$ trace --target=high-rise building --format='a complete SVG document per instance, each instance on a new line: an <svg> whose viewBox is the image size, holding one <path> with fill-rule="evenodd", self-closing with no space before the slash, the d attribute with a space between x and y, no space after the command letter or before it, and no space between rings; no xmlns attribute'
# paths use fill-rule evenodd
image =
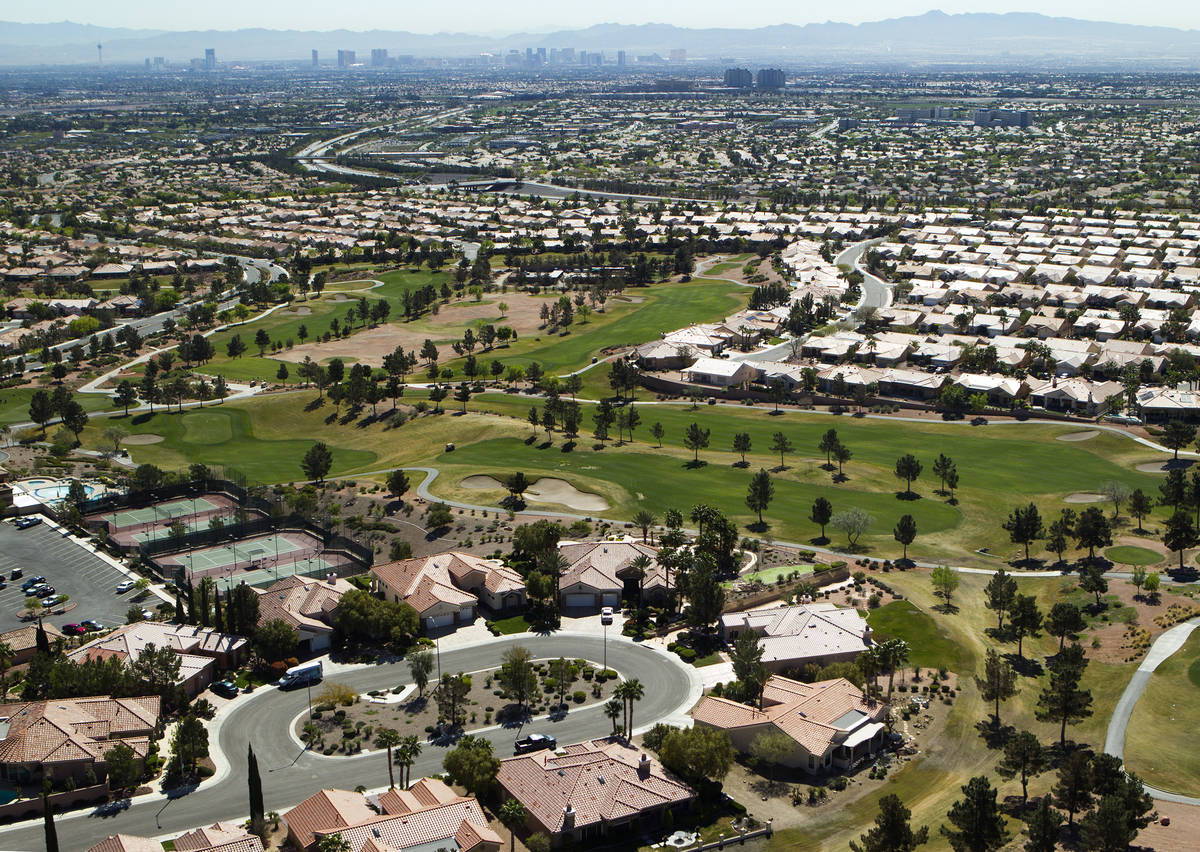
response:
<svg viewBox="0 0 1200 852"><path fill-rule="evenodd" d="M314 68L319 66L319 52L316 48L311 51L311 63Z"/></svg>
<svg viewBox="0 0 1200 852"><path fill-rule="evenodd" d="M748 89L752 87L754 78L752 73L748 69L740 68L729 68L724 73L724 85L729 88Z"/></svg>
<svg viewBox="0 0 1200 852"><path fill-rule="evenodd" d="M536 64L543 65L547 64L547 50L543 47L538 47L536 53Z"/></svg>
<svg viewBox="0 0 1200 852"><path fill-rule="evenodd" d="M563 64L574 63L576 60L576 52L574 48L562 48L560 51L560 59Z"/></svg>
<svg viewBox="0 0 1200 852"><path fill-rule="evenodd" d="M208 70L213 70L216 65L215 48L209 48L205 50L204 68Z"/></svg>
<svg viewBox="0 0 1200 852"><path fill-rule="evenodd" d="M371 65L374 67L379 67L386 66L388 62L388 53L387 49L372 49L371 54Z"/></svg>
<svg viewBox="0 0 1200 852"><path fill-rule="evenodd" d="M617 53L617 65L622 68L626 67L627 63L627 54L625 50L619 50Z"/></svg>
<svg viewBox="0 0 1200 852"><path fill-rule="evenodd" d="M760 69L757 73L757 87L762 90L777 90L783 88L786 83L786 75L781 69Z"/></svg>
<svg viewBox="0 0 1200 852"><path fill-rule="evenodd" d="M347 68L353 66L356 60L356 52L353 50L338 49L338 57L337 64L339 68Z"/></svg>

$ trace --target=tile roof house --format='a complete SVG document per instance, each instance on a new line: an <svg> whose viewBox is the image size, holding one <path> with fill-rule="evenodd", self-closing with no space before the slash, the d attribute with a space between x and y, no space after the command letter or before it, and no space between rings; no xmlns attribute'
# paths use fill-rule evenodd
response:
<svg viewBox="0 0 1200 852"><path fill-rule="evenodd" d="M13 654L10 666L20 665L30 660L36 652L37 625L31 624L14 629L0 634L0 643L7 644ZM43 627L52 646L57 639L66 638L53 624L44 621Z"/></svg>
<svg viewBox="0 0 1200 852"><path fill-rule="evenodd" d="M387 563L372 568L376 590L381 591L387 600L405 602L414 607L425 629L435 629L473 622L479 603L496 612L522 609L526 602L525 583L519 573L495 560L489 560L464 552L452 551L435 555Z"/></svg>
<svg viewBox="0 0 1200 852"><path fill-rule="evenodd" d="M735 749L747 754L755 737L766 731L780 731L796 742L793 751L780 762L814 775L835 768L850 768L861 758L874 754L884 743L884 720L890 711L887 704L870 699L849 681L842 678L808 684L775 675L768 680L764 689L762 710L712 695L703 697L691 713L696 724L728 731Z"/></svg>
<svg viewBox="0 0 1200 852"><path fill-rule="evenodd" d="M242 827L236 824L219 822L207 827L187 832L174 840L174 849L178 852L262 852L263 847L259 838L249 833ZM108 837L89 848L86 852L162 852L163 846L159 841L139 836L117 834Z"/></svg>
<svg viewBox="0 0 1200 852"><path fill-rule="evenodd" d="M425 852L436 849L448 852L498 852L502 840L491 827L475 798L458 796L439 779L422 778L406 790L390 790L370 800L362 794L339 790L321 790L284 814L289 840L297 848L310 851L324 837L339 834L353 852Z"/></svg>
<svg viewBox="0 0 1200 852"><path fill-rule="evenodd" d="M301 652L305 656L322 652L330 648L333 617L343 594L356 588L350 582L332 576L324 580L316 580L294 575L279 580L265 589L254 589L259 595L259 624L274 620L281 620L292 626L299 635Z"/></svg>
<svg viewBox="0 0 1200 852"><path fill-rule="evenodd" d="M115 834L107 837L89 848L86 852L162 852L163 847L161 843L152 839L133 835Z"/></svg>
<svg viewBox="0 0 1200 852"><path fill-rule="evenodd" d="M86 643L68 654L69 658L75 661L115 657L125 660L134 660L151 644L156 648L168 647L174 650L181 659L179 682L191 696L195 696L213 681L216 668L233 666L247 651L249 646L245 638L204 627L156 622L139 622L120 627L105 635Z"/></svg>
<svg viewBox="0 0 1200 852"><path fill-rule="evenodd" d="M603 541L601 542L560 544L559 552L569 565L561 574L559 585L560 599L563 607L577 609L619 606L623 593L637 594L639 584L646 600L664 599L667 589L667 579L664 568L657 562L657 550L647 545L629 541ZM649 562L643 578L639 578L634 562L644 556Z"/></svg>
<svg viewBox="0 0 1200 852"><path fill-rule="evenodd" d="M763 662L771 671L780 672L810 664L822 666L835 662L850 662L871 645L871 629L854 608L838 608L828 602L793 606L774 606L724 614L719 621L722 638L731 643L748 630L761 637L760 644L763 650Z"/></svg>
<svg viewBox="0 0 1200 852"><path fill-rule="evenodd" d="M543 751L502 760L497 780L507 797L518 799L528 811L527 824L531 830L548 833L556 845L566 840L577 842L597 839L614 832L618 835L627 834L627 827L646 821L658 822L666 811L691 806L697 796L693 790L665 770L660 763L641 750L616 739L608 738L570 746L555 752Z"/></svg>
<svg viewBox="0 0 1200 852"><path fill-rule="evenodd" d="M0 778L22 784L41 777L46 768L51 768L55 779L60 781L70 777L84 782L90 768L97 777L104 777L104 754L119 741L131 747L138 757L144 758L148 752L150 737L159 720L160 698L156 696L126 698L90 697L4 704L0 706Z"/></svg>

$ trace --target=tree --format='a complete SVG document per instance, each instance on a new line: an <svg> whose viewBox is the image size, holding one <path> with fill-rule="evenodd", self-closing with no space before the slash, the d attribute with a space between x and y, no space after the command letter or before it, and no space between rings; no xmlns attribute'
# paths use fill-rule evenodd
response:
<svg viewBox="0 0 1200 852"><path fill-rule="evenodd" d="M879 810L874 826L859 838L859 842L851 841L849 845L853 852L910 852L928 842L928 827L924 826L914 831L910 825L911 813L896 794L887 794L879 800Z"/></svg>
<svg viewBox="0 0 1200 852"><path fill-rule="evenodd" d="M1051 635L1059 638L1059 651L1062 651L1066 637L1082 631L1086 625L1082 613L1078 607L1068 602L1058 602L1053 605L1046 618L1046 631Z"/></svg>
<svg viewBox="0 0 1200 852"><path fill-rule="evenodd" d="M1170 551L1178 553L1180 570L1184 569L1184 554L1186 550L1196 545L1198 540L1196 528L1189 513L1176 511L1166 522L1163 534L1163 543Z"/></svg>
<svg viewBox="0 0 1200 852"><path fill-rule="evenodd" d="M54 805L49 801L50 787L46 786L43 790L42 795L44 842L46 852L59 852L59 846L54 819Z"/></svg>
<svg viewBox="0 0 1200 852"><path fill-rule="evenodd" d="M841 444L835 429L829 429L823 435L818 445L818 450L826 455L826 468L832 468L831 459L836 448Z"/></svg>
<svg viewBox="0 0 1200 852"><path fill-rule="evenodd" d="M440 681L434 692L434 697L439 709L439 714L448 724L451 729L456 728L459 724L463 709L463 704L470 692L471 677L460 672L454 675L448 672L442 674Z"/></svg>
<svg viewBox="0 0 1200 852"><path fill-rule="evenodd" d="M1052 790L1053 799L1056 806L1066 811L1068 815L1068 825L1073 825L1075 814L1086 810L1091 804L1093 800L1091 788L1091 752L1082 749L1070 752L1058 769L1057 783Z"/></svg>
<svg viewBox="0 0 1200 852"><path fill-rule="evenodd" d="M1089 561L1094 561L1096 548L1108 546L1112 544L1111 526L1107 517L1099 508L1093 506L1084 510L1075 525L1075 537L1080 548L1089 548Z"/></svg>
<svg viewBox="0 0 1200 852"><path fill-rule="evenodd" d="M829 524L833 514L833 510L832 505L829 500L823 497L817 497L812 504L809 520L820 526L820 540L826 540L825 531L825 527Z"/></svg>
<svg viewBox="0 0 1200 852"><path fill-rule="evenodd" d="M1003 623L1005 615L1011 608L1016 597L1017 591L1017 581L1002 569L993 574L985 588L985 606L997 613L998 620L997 631L1003 630Z"/></svg>
<svg viewBox="0 0 1200 852"><path fill-rule="evenodd" d="M905 496L909 496L913 493L911 487L912 482L918 478L922 471L922 466L918 459L911 454L906 454L898 459L896 463L894 473L897 478L905 481Z"/></svg>
<svg viewBox="0 0 1200 852"><path fill-rule="evenodd" d="M259 349L260 353L260 357L263 357L266 349L271 345L271 339L269 334L265 329L261 328L257 330L254 339L254 343Z"/></svg>
<svg viewBox="0 0 1200 852"><path fill-rule="evenodd" d="M760 527L764 524L762 513L769 505L774 495L774 485L768 472L763 468L751 478L746 497L746 505L753 511L758 513L758 522Z"/></svg>
<svg viewBox="0 0 1200 852"><path fill-rule="evenodd" d="M623 682L616 687L613 694L622 701L625 709L625 735L628 740L633 734L633 715L635 703L643 698L645 694L645 688L638 679L630 679Z"/></svg>
<svg viewBox="0 0 1200 852"><path fill-rule="evenodd" d="M769 728L752 739L749 748L750 753L757 761L770 765L770 782L774 781L776 767L796 749L796 742L781 731L773 728Z"/></svg>
<svg viewBox="0 0 1200 852"><path fill-rule="evenodd" d="M1103 573L1103 568L1093 563L1080 569L1080 588L1084 591L1094 595L1097 609L1101 607L1101 596L1108 591L1108 582Z"/></svg>
<svg viewBox="0 0 1200 852"><path fill-rule="evenodd" d="M734 750L728 732L719 729L696 726L687 729L671 728L664 737L658 751L664 765L690 784L699 785L702 781L719 782L727 775L734 762Z"/></svg>
<svg viewBox="0 0 1200 852"><path fill-rule="evenodd" d="M266 620L254 630L254 647L259 656L267 662L274 662L286 659L294 655L299 644L299 634L289 622L279 618Z"/></svg>
<svg viewBox="0 0 1200 852"><path fill-rule="evenodd" d="M246 351L247 346L239 334L235 334L228 342L226 346L226 350L228 358L237 359Z"/></svg>
<svg viewBox="0 0 1200 852"><path fill-rule="evenodd" d="M333 832L335 833L325 835L316 841L316 852L351 852L352 848L350 842L344 838L340 832Z"/></svg>
<svg viewBox="0 0 1200 852"><path fill-rule="evenodd" d="M686 575L686 583L684 588L689 604L686 614L690 625L707 631L720 616L724 608L725 600L725 591L721 584L714 559L709 553L701 553Z"/></svg>
<svg viewBox="0 0 1200 852"><path fill-rule="evenodd" d="M764 651L758 635L753 631L747 629L738 636L731 647L729 655L735 678L744 685L746 697L754 697L756 704L761 706L761 697L769 673L762 659Z"/></svg>
<svg viewBox="0 0 1200 852"><path fill-rule="evenodd" d="M404 737L395 749L394 760L395 765L401 768L401 786L406 790L410 785L411 768L422 751L422 744L417 735L411 734Z"/></svg>
<svg viewBox="0 0 1200 852"><path fill-rule="evenodd" d="M190 770L195 771L199 761L209 755L208 732L202 722L197 716L189 714L183 717L176 727L171 744L172 751L177 757L184 771Z"/></svg>
<svg viewBox="0 0 1200 852"><path fill-rule="evenodd" d="M1153 510L1153 506L1149 497L1140 489L1135 489L1129 496L1129 509L1130 513L1137 521L1137 530L1141 533L1143 530L1142 523L1144 518L1150 515Z"/></svg>
<svg viewBox="0 0 1200 852"><path fill-rule="evenodd" d="M903 546L903 552L902 559L907 562L907 548L915 539L917 532L916 522L912 515L906 514L900 517L893 532L894 539Z"/></svg>
<svg viewBox="0 0 1200 852"><path fill-rule="evenodd" d="M1005 530L1009 532L1011 542L1024 545L1026 565L1029 561L1029 548L1031 543L1044 535L1043 523L1038 510L1035 504L1030 503L1026 506L1018 507L1011 512L1008 518L1002 525Z"/></svg>
<svg viewBox="0 0 1200 852"><path fill-rule="evenodd" d="M1197 430L1196 426L1177 420L1171 420L1165 424L1161 437L1161 441L1165 447L1172 450L1174 459L1178 460L1178 450L1195 441Z"/></svg>
<svg viewBox="0 0 1200 852"><path fill-rule="evenodd" d="M565 712L566 708L565 696L577 678L578 670L575 666L573 661L561 657L550 662L548 666L548 676L554 680L559 707Z"/></svg>
<svg viewBox="0 0 1200 852"><path fill-rule="evenodd" d="M140 761L132 748L122 741L117 741L116 745L104 753L104 761L108 771L107 782L110 790L119 793L135 786L141 778Z"/></svg>
<svg viewBox="0 0 1200 852"><path fill-rule="evenodd" d="M265 809L262 785L257 759L252 748L252 744L248 744L247 760L248 766L248 791L251 832L261 837L265 834Z"/></svg>
<svg viewBox="0 0 1200 852"><path fill-rule="evenodd" d="M955 464L951 458L940 453L932 465L932 472L941 479L941 492L946 493L946 481L951 472L957 469Z"/></svg>
<svg viewBox="0 0 1200 852"><path fill-rule="evenodd" d="M386 752L389 780L389 789L395 788L393 756L393 749L404 741L402 736L396 729L385 727L377 730L376 735L376 744L385 748Z"/></svg>
<svg viewBox="0 0 1200 852"><path fill-rule="evenodd" d="M328 446L323 442L318 441L306 452L301 462L301 468L308 480L322 482L331 469L333 461L332 453Z"/></svg>
<svg viewBox="0 0 1200 852"><path fill-rule="evenodd" d="M130 380L122 380L117 387L114 396L114 404L123 407L125 415L128 416L130 406L136 403L138 399L137 387Z"/></svg>
<svg viewBox="0 0 1200 852"><path fill-rule="evenodd" d="M1045 750L1035 735L1028 731L1021 731L1007 741L1003 755L996 768L1001 777L1008 779L1019 777L1022 787L1023 804L1028 801L1027 787L1029 778L1040 774L1047 769L1047 759Z"/></svg>
<svg viewBox="0 0 1200 852"><path fill-rule="evenodd" d="M852 508L834 514L830 520L830 525L847 535L849 547L854 549L859 538L870 526L873 519L866 511L858 508Z"/></svg>
<svg viewBox="0 0 1200 852"><path fill-rule="evenodd" d="M531 653L524 646L514 646L504 653L498 678L507 698L517 703L518 707L524 708L537 689L538 679L533 666Z"/></svg>
<svg viewBox="0 0 1200 852"><path fill-rule="evenodd" d="M833 457L838 466L838 478L844 477L843 470L843 464L851 459L853 454L850 449L840 442L834 449L833 453Z"/></svg>
<svg viewBox="0 0 1200 852"><path fill-rule="evenodd" d="M44 390L38 389L32 394L29 407L29 415L31 420L40 426L44 437L46 433L46 427L48 423L54 416L53 408L49 394Z"/></svg>
<svg viewBox="0 0 1200 852"><path fill-rule="evenodd" d="M494 756L492 744L482 737L467 735L459 740L455 748L448 752L443 761L443 767L449 776L452 783L459 784L476 797L483 798L494 788L501 761Z"/></svg>
<svg viewBox="0 0 1200 852"><path fill-rule="evenodd" d="M1086 663L1082 648L1078 645L1072 645L1059 654L1059 661L1051 671L1048 683L1039 696L1035 717L1040 721L1060 722L1060 745L1065 746L1065 732L1068 723L1080 721L1092 715L1092 696L1089 690L1081 690L1079 686Z"/></svg>
<svg viewBox="0 0 1200 852"><path fill-rule="evenodd" d="M952 606L951 602L953 594L959 584L959 578L956 572L947 565L938 565L931 570L931 582L933 586L935 596L942 598L944 602L943 606L946 611L950 611Z"/></svg>
<svg viewBox="0 0 1200 852"><path fill-rule="evenodd" d="M778 431L773 434L771 447L771 451L779 453L780 457L780 470L785 469L785 455L793 451L795 447L789 439L782 431Z"/></svg>
<svg viewBox="0 0 1200 852"><path fill-rule="evenodd" d="M1043 622L1043 616L1037 605L1036 597L1019 593L1014 600L1010 621L1010 625L1018 640L1018 657L1023 659L1023 639L1027 636L1035 638L1040 634Z"/></svg>
<svg viewBox="0 0 1200 852"><path fill-rule="evenodd" d="M1024 847L1024 852L1053 852L1057 849L1061 826L1063 819L1061 815L1051 807L1051 796L1046 795L1041 797L1037 808L1027 822L1028 840Z"/></svg>
<svg viewBox="0 0 1200 852"><path fill-rule="evenodd" d="M995 727L1000 728L1000 703L1016 695L1018 690L1016 686L1017 676L1011 665L994 649L989 648L985 655L983 677L976 677L975 682L983 700L994 704L993 718Z"/></svg>
<svg viewBox="0 0 1200 852"><path fill-rule="evenodd" d="M409 480L405 472L401 469L394 469L388 475L386 481L386 485L389 494L399 501L411 486Z"/></svg>
<svg viewBox="0 0 1200 852"><path fill-rule="evenodd" d="M1150 572L1147 577L1145 583L1145 589L1147 594L1152 600L1156 598L1160 587L1160 575L1156 572Z"/></svg>
<svg viewBox="0 0 1200 852"><path fill-rule="evenodd" d="M1108 795L1101 798L1096 808L1080 820L1079 831L1083 849L1093 852L1124 852L1138 835L1138 828L1129 824L1128 813L1125 803L1118 795Z"/></svg>
<svg viewBox="0 0 1200 852"><path fill-rule="evenodd" d="M510 852L515 852L515 831L523 826L528 816L528 811L518 799L510 798L503 803L498 812L498 816L501 822L510 831Z"/></svg>
<svg viewBox="0 0 1200 852"><path fill-rule="evenodd" d="M655 438L658 447L662 448L662 440L665 434L665 430L660 422L654 422L651 427L651 435Z"/></svg>
<svg viewBox="0 0 1200 852"><path fill-rule="evenodd" d="M692 422L687 428L684 433L683 443L686 448L694 452L694 457L693 462L699 465L698 456L699 449L708 448L709 442L710 430L700 427L698 423Z"/></svg>
<svg viewBox="0 0 1200 852"><path fill-rule="evenodd" d="M1002 848L1009 839L1003 817L996 803L996 791L985 776L974 776L961 788L965 797L955 802L948 814L948 818L953 827L941 826L941 833L946 836L954 852L989 852Z"/></svg>
<svg viewBox="0 0 1200 852"><path fill-rule="evenodd" d="M1128 485L1118 480L1107 480L1101 484L1100 492L1106 496L1114 505L1114 518L1120 518L1120 508L1131 495L1131 491Z"/></svg>
<svg viewBox="0 0 1200 852"><path fill-rule="evenodd" d="M112 453L115 454L119 452L120 444L128 435L128 431L117 425L110 425L102 431L101 439L107 443L112 444Z"/></svg>
<svg viewBox="0 0 1200 852"><path fill-rule="evenodd" d="M623 717L624 710L623 703L614 696L606 702L603 709L605 714L610 720L612 724L612 733L614 737L618 734L617 724L619 719Z"/></svg>
<svg viewBox="0 0 1200 852"><path fill-rule="evenodd" d="M734 434L732 446L733 451L741 455L741 460L740 465L743 467L747 466L745 455L751 451L752 445L750 433L746 432L740 432Z"/></svg>
<svg viewBox="0 0 1200 852"><path fill-rule="evenodd" d="M7 672L13 664L15 653L11 646L6 642L0 642L0 701L5 701L7 698L8 683L7 678Z"/></svg>
<svg viewBox="0 0 1200 852"><path fill-rule="evenodd" d="M650 529L658 522L656 516L651 512L645 509L640 509L634 516L632 520L635 526L641 530L642 538L642 542L646 544Z"/></svg>
<svg viewBox="0 0 1200 852"><path fill-rule="evenodd" d="M415 650L408 655L409 672L418 690L419 697L423 695L428 683L429 678L434 666L434 653L428 650Z"/></svg>

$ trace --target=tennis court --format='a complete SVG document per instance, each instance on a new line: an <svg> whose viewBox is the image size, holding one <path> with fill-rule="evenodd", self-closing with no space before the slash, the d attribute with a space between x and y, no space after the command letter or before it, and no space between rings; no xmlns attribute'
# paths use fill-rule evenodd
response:
<svg viewBox="0 0 1200 852"><path fill-rule="evenodd" d="M320 539L301 530L259 536L216 546L162 556L158 561L164 571L177 570L194 581L205 576L228 579L236 583L244 582L256 586L267 585L284 576L297 575L312 577L323 577L330 573L356 573L362 568L339 552L326 552Z"/></svg>
<svg viewBox="0 0 1200 852"><path fill-rule="evenodd" d="M213 511L222 507L217 503L205 497L192 498L184 498L136 509L125 509L102 517L114 530L137 526L154 524Z"/></svg>
<svg viewBox="0 0 1200 852"><path fill-rule="evenodd" d="M191 551L175 557L196 573L203 574L241 564L261 562L268 559L275 560L277 555L280 559L295 552L312 548L311 544L296 542L283 533L238 541L216 547Z"/></svg>

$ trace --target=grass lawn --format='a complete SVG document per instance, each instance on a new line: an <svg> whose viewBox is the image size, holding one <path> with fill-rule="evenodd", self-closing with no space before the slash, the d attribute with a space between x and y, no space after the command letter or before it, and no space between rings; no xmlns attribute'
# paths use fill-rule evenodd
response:
<svg viewBox="0 0 1200 852"><path fill-rule="evenodd" d="M702 657L698 657L691 662L694 667L704 667L713 665L722 662L722 659L719 653L715 653L715 652Z"/></svg>
<svg viewBox="0 0 1200 852"><path fill-rule="evenodd" d="M30 401L36 388L11 388L0 390L0 425L9 425L30 421L29 412ZM111 399L99 394L76 394L73 398L79 402L87 412L106 411L112 408ZM43 388L49 393L53 393L53 385ZM50 427L49 434L52 434L56 427Z"/></svg>
<svg viewBox="0 0 1200 852"><path fill-rule="evenodd" d="M1128 565L1154 565L1164 560L1163 555L1150 549L1136 546L1125 545L1108 548L1105 552L1105 556L1113 562Z"/></svg>
<svg viewBox="0 0 1200 852"><path fill-rule="evenodd" d="M526 616L522 614L499 620L492 622L492 626L502 635L509 635L527 632L531 623L527 620Z"/></svg>
<svg viewBox="0 0 1200 852"><path fill-rule="evenodd" d="M1148 783L1161 789L1189 795L1200 795L1200 752L1195 745L1195 733L1200 724L1200 632L1194 632L1181 649L1160 665L1152 675L1142 696L1133 711L1126 734L1125 755L1126 766Z"/></svg>
<svg viewBox="0 0 1200 852"><path fill-rule="evenodd" d="M922 667L944 669L962 673L971 671L971 657L941 629L933 616L919 609L906 599L891 602L869 612L867 619L877 643L892 638L902 639L909 644L912 665Z"/></svg>

